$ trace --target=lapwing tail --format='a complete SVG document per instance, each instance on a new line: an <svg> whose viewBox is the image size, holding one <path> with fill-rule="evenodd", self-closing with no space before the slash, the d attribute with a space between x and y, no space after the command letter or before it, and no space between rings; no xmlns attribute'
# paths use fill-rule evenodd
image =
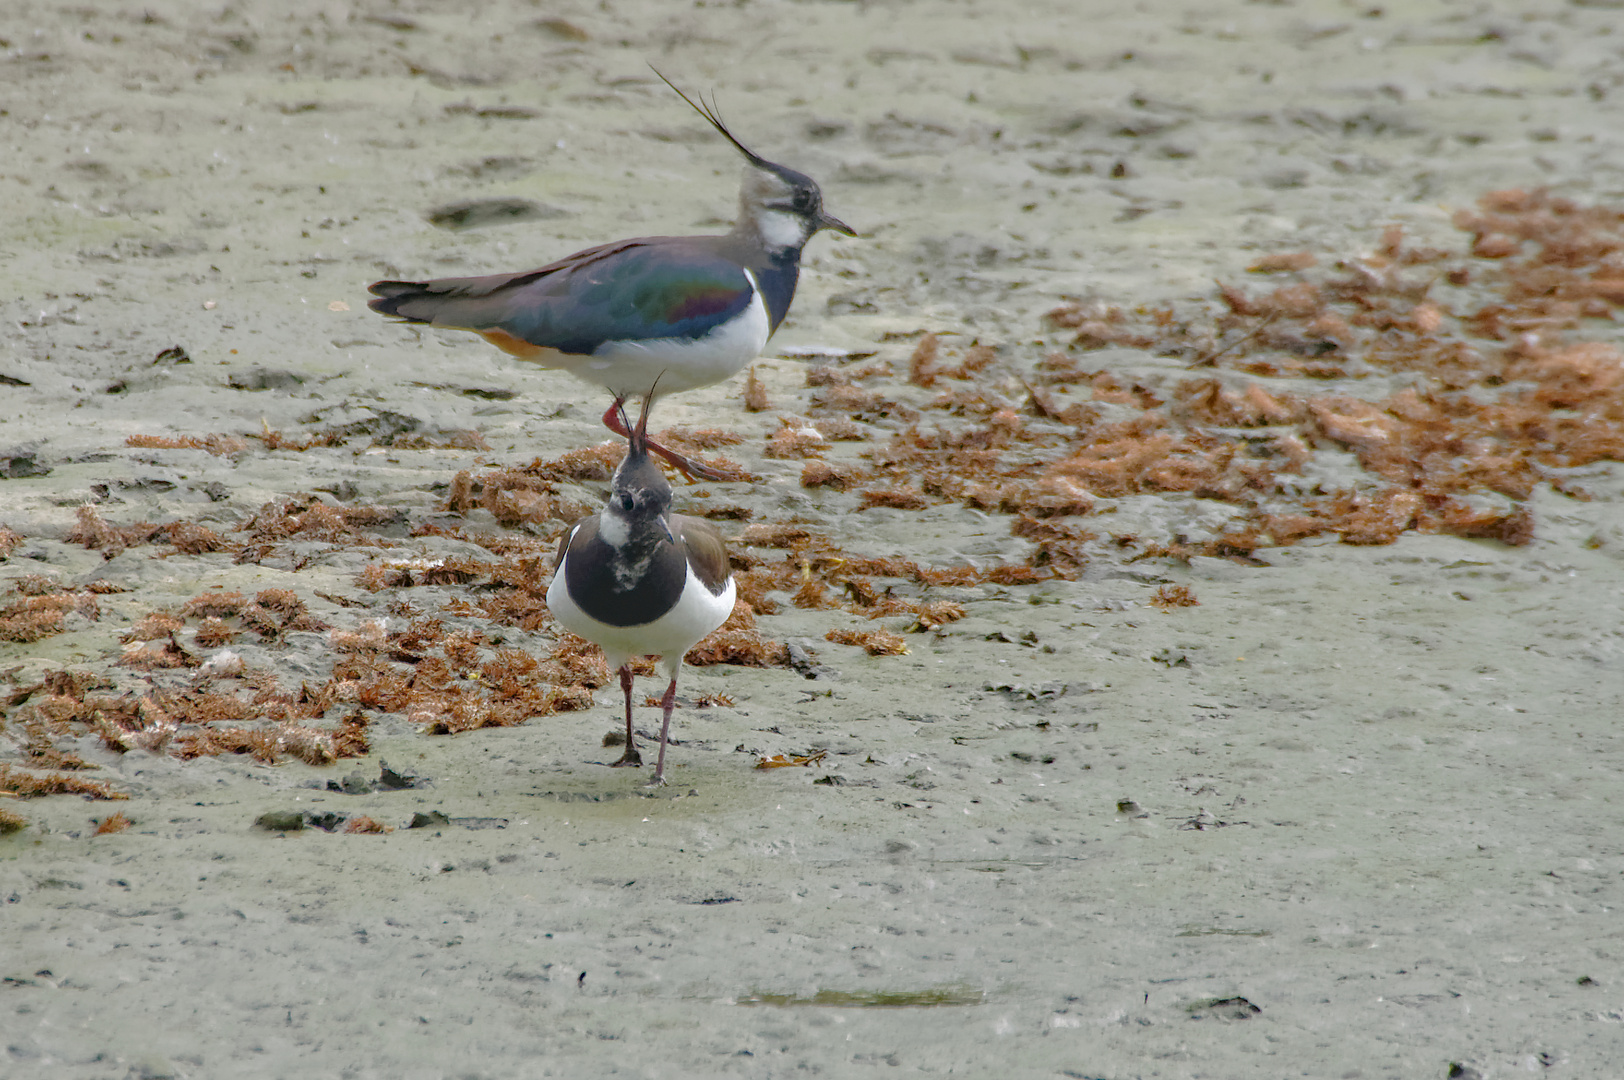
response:
<svg viewBox="0 0 1624 1080"><path fill-rule="evenodd" d="M412 323L427 323L432 321L432 317L426 318L402 308L421 295L423 290L420 283L401 281L378 281L368 288L376 297L368 302L369 308L378 313Z"/></svg>
<svg viewBox="0 0 1624 1080"><path fill-rule="evenodd" d="M515 312L522 307L524 297L519 291L532 275L493 275L480 278L439 280L426 282L379 281L368 288L376 297L367 303L372 310L407 323L468 331L479 334L496 347L521 359L544 362L551 351L513 332Z"/></svg>

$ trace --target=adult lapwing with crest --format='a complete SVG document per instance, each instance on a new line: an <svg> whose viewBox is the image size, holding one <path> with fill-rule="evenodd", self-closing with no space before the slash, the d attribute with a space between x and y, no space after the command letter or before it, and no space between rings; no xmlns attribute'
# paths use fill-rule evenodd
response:
<svg viewBox="0 0 1624 1080"><path fill-rule="evenodd" d="M812 236L825 229L856 236L850 227L824 211L820 188L809 176L765 159L742 144L721 121L713 104L696 102L659 75L747 159L733 229L722 235L641 237L598 245L526 272L414 282L383 280L372 285L371 309L409 323L471 331L522 360L565 371L608 390L615 401L602 417L606 426L625 436L622 402L657 386L660 395L683 392L726 380L757 358L788 312L796 290L802 251ZM652 442L646 448L670 461L690 478L723 479L724 474Z"/></svg>

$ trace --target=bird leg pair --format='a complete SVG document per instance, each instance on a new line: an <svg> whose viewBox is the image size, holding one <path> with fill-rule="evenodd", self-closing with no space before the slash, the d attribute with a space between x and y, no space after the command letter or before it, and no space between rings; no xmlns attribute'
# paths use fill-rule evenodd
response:
<svg viewBox="0 0 1624 1080"><path fill-rule="evenodd" d="M648 439L645 444L649 451L663 458L676 468L688 481L703 480L717 482L729 480L730 474L684 456ZM624 398L617 397L602 417L603 424L618 435L630 439L631 433L624 412ZM645 423L649 404L646 398L643 413Z"/></svg>
<svg viewBox="0 0 1624 1080"><path fill-rule="evenodd" d="M640 767L643 762L636 748L633 727L633 677L630 662L619 668L619 676L625 699L626 729L626 751L620 759L612 763L612 767ZM665 783L663 772L669 728L675 703L676 680L673 676L661 701L663 715L656 769L649 783L651 787L659 786Z"/></svg>

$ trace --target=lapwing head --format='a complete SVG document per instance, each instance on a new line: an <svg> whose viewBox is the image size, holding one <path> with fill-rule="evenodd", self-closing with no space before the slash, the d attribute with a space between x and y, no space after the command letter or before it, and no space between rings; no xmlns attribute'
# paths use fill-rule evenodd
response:
<svg viewBox="0 0 1624 1080"><path fill-rule="evenodd" d="M714 105L692 99L656 69L655 74L702 116L747 159L740 191L740 217L734 231L749 233L771 251L799 250L820 230L827 229L855 237L856 231L823 210L821 191L814 180L800 172L766 160L742 144L719 118Z"/></svg>
<svg viewBox="0 0 1624 1080"><path fill-rule="evenodd" d="M633 557L650 551L661 542L675 542L667 518L673 499L672 490L662 471L649 454L647 443L647 427L651 394L645 397L638 424L633 428L622 410L622 420L629 432L627 453L613 475L610 496L600 520L599 535L614 547L624 550Z"/></svg>

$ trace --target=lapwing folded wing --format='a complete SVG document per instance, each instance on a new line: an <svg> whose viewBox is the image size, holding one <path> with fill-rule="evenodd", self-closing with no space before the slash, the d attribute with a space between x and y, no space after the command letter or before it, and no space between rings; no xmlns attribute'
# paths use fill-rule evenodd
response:
<svg viewBox="0 0 1624 1080"><path fill-rule="evenodd" d="M658 465L650 458L647 437L649 394L635 429L621 419L628 432L628 452L613 476L611 495L603 512L575 523L561 540L555 571L547 593L547 605L561 626L599 646L610 668L617 669L625 699L626 751L614 766L640 766L633 728L631 658L644 655L657 656L669 680L662 702L663 713L657 763L651 785L664 784L665 754L679 671L686 651L724 623L733 609L736 594L723 538L707 521L669 512L673 493Z"/></svg>
<svg viewBox="0 0 1624 1080"><path fill-rule="evenodd" d="M757 358L786 315L794 297L803 247L818 231L828 229L855 236L853 229L823 210L820 188L809 176L761 158L734 137L710 106L695 102L662 75L664 80L746 157L738 219L727 235L635 238L586 249L532 271L420 282L382 281L370 285L372 309L405 322L472 331L517 358L567 372L607 389L615 400L602 418L606 426L626 436L620 408L624 400L657 384L661 396L722 382ZM686 476L720 480L724 475L651 442L647 448L675 464Z"/></svg>

